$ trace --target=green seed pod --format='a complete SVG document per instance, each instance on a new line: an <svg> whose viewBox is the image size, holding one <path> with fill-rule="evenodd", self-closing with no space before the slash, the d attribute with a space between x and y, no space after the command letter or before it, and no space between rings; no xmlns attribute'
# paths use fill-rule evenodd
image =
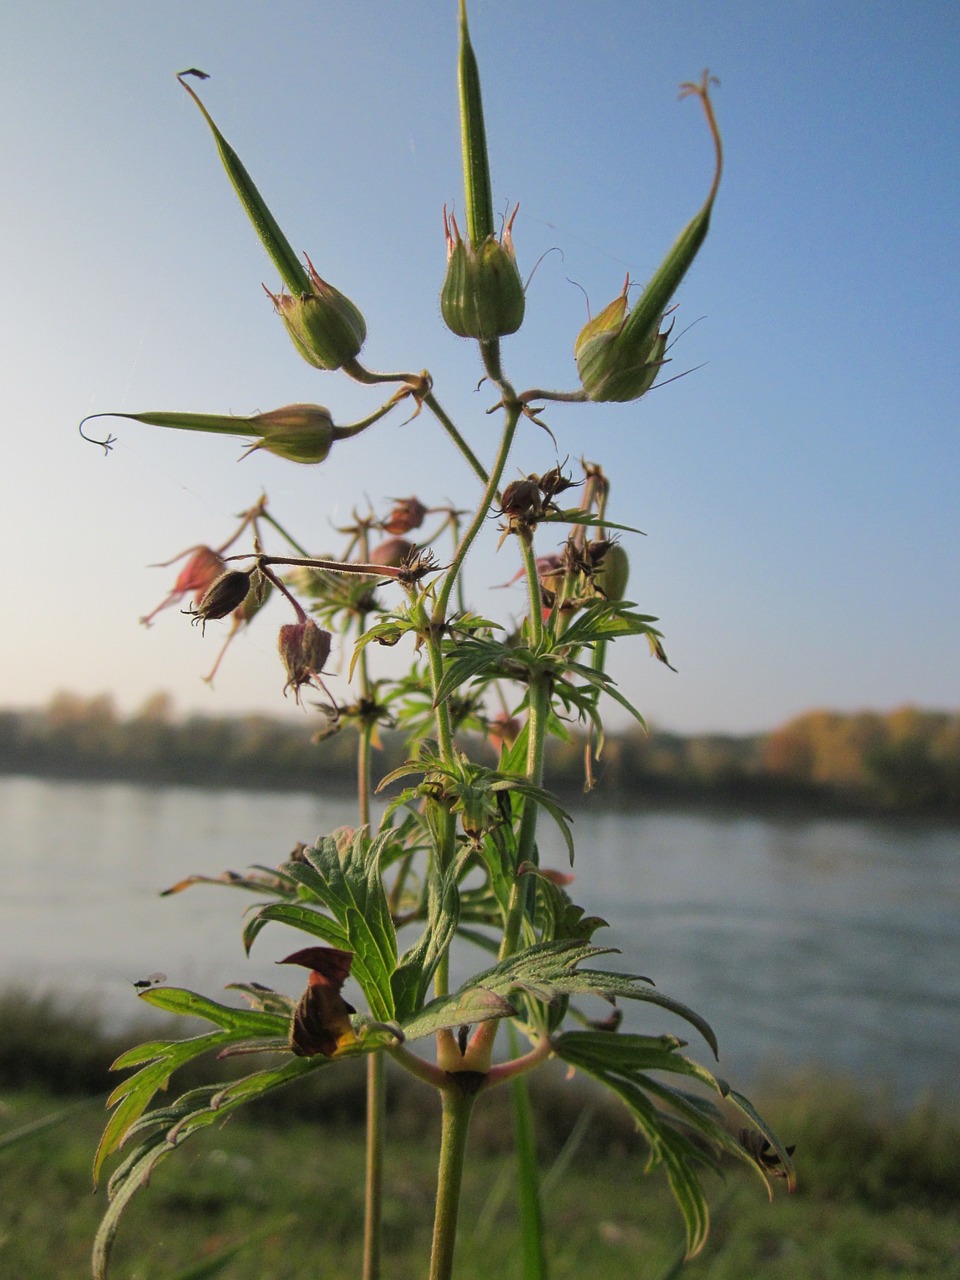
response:
<svg viewBox="0 0 960 1280"><path fill-rule="evenodd" d="M337 370L358 355L366 336L366 321L359 309L342 293L319 276L307 258L310 277L310 291L297 294L269 294L299 354L311 365L322 370Z"/></svg>
<svg viewBox="0 0 960 1280"><path fill-rule="evenodd" d="M722 170L722 145L709 95L710 77L706 71L699 84L689 83L681 86L681 97L693 95L700 99L714 143L715 169L713 181L703 206L683 231L633 308L628 313L626 296L629 277L622 293L582 329L575 344L575 357L584 389L591 401L624 401L637 400L652 386L663 363L669 330L661 332L660 327L673 296L706 237Z"/></svg>
<svg viewBox="0 0 960 1280"><path fill-rule="evenodd" d="M582 385L591 400L606 402L626 402L638 399L650 389L665 362L665 352L671 326L660 332L661 314L644 338L625 337L625 321L629 280L627 276L622 293L584 326L575 343L574 353Z"/></svg>
<svg viewBox="0 0 960 1280"><path fill-rule="evenodd" d="M620 543L613 542L608 546L594 574L594 587L609 601L619 601L624 599L629 575L629 560L626 552Z"/></svg>
<svg viewBox="0 0 960 1280"><path fill-rule="evenodd" d="M448 254L447 271L441 293L441 312L448 327L458 336L488 341L516 332L523 321L525 306L524 287L517 267L512 238L512 226L516 209L505 227L502 240L491 234L476 246L461 238L455 219L451 216L449 220L444 209L444 225Z"/></svg>
<svg viewBox="0 0 960 1280"><path fill-rule="evenodd" d="M308 464L323 462L329 453L335 438L335 427L327 410L322 406L306 404L293 404L264 414L257 415L256 419L261 438L247 449L247 454L260 448L291 461Z"/></svg>

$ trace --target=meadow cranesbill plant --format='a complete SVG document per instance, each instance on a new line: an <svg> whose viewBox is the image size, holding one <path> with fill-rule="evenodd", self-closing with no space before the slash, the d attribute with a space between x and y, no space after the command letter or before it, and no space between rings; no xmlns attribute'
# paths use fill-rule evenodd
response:
<svg viewBox="0 0 960 1280"><path fill-rule="evenodd" d="M140 1044L113 1064L127 1074L108 1100L111 1111L95 1160L95 1177L123 1149L108 1184L108 1204L94 1248L93 1275L104 1278L121 1214L135 1192L182 1142L254 1099L354 1057L367 1060L367 1176L363 1276L381 1275L380 1221L385 1133L384 1064L388 1057L437 1097L442 1118L430 1280L453 1276L459 1200L470 1119L477 1098L510 1082L516 1124L525 1276L546 1275L526 1074L553 1058L592 1078L624 1103L646 1141L649 1165L665 1171L684 1222L688 1257L704 1247L710 1215L700 1176L730 1157L742 1161L768 1186L773 1175L793 1179L789 1153L742 1095L686 1053L683 1038L621 1031L618 1006L627 1000L660 1006L694 1029L716 1054L715 1035L704 1018L642 977L609 966L612 949L595 940L605 923L572 899L571 877L540 867L538 828L543 818L556 824L574 860L570 818L545 779L545 741L573 718L587 728L588 757L602 745L603 700L611 699L642 720L604 669L611 641L646 641L654 658L667 661L656 619L628 600L629 560L621 537L632 530L609 519L609 479L595 462L502 482L519 422L541 419L551 402L636 401L655 384L666 360L666 318L677 288L705 239L722 169L722 152L707 75L682 90L700 104L715 146L715 169L707 198L631 308L625 288L574 339L580 388L516 390L500 342L523 324L525 299L513 241L515 210L499 236L495 229L478 69L461 0L459 82L465 188L465 227L445 217L448 261L440 308L447 327L476 344L485 374L499 396L501 440L487 463L476 457L438 399L429 372L377 372L360 363L367 325L359 308L294 253L247 171L212 119L185 71L179 76L214 135L221 160L283 283L269 295L296 350L316 369L386 389L386 399L363 420L343 426L321 405L297 404L250 416L150 412L124 415L144 425L239 435L295 464L318 464L400 407L427 412L474 471L482 493L465 509L429 504L429 494L390 499L389 510L354 515L338 557L312 555L260 499L225 543L195 546L164 605L192 596L191 619L257 626L268 591L291 613L279 632L278 693L317 690L335 637L352 649L348 697L319 705L329 730L356 734L359 824L322 835L278 862L216 878L257 895L242 932L247 950L266 927L279 922L305 933L307 944L282 961L309 972L299 998L252 982L232 985L244 1006L160 983L138 993L152 1007L208 1022L205 1035ZM493 518L526 587L526 617L511 635L467 606L462 573L467 551ZM220 1057L257 1054L256 1071L154 1102L179 1066L211 1052ZM405 735L405 759L379 785L394 787L382 818L373 822L374 751L385 728ZM451 991L449 950L457 937L479 949L478 972ZM408 641L412 663L401 677L377 674L376 653ZM609 1002L611 1017L593 1021L578 1007L587 996ZM359 1011L342 994L348 978L363 996ZM400 927L416 936L404 950L397 939ZM214 879L197 874L167 891Z"/></svg>

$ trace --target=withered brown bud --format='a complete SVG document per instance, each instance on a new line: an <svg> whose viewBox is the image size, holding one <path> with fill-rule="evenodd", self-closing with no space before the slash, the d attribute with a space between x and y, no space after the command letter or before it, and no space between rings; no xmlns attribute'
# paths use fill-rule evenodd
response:
<svg viewBox="0 0 960 1280"><path fill-rule="evenodd" d="M572 487L576 487L580 482L574 482L571 477L563 474L558 465L539 477L538 484L545 501L549 502L557 495Z"/></svg>
<svg viewBox="0 0 960 1280"><path fill-rule="evenodd" d="M521 731L522 727L520 720L505 713L500 713L490 721L487 730L487 735L491 742L510 746L515 742Z"/></svg>
<svg viewBox="0 0 960 1280"><path fill-rule="evenodd" d="M329 656L331 647L331 634L317 626L312 620L306 620L281 626L278 639L278 647L288 678L284 690L285 695L290 688L294 690L296 702L300 702L300 689L318 679Z"/></svg>
<svg viewBox="0 0 960 1280"><path fill-rule="evenodd" d="M142 625L150 626L154 617L161 611L170 605L180 601L186 594L192 594L197 605L212 584L224 571L226 566L220 554L207 546L198 546L193 548L188 561L177 577L173 588L164 600L147 615L140 618Z"/></svg>
<svg viewBox="0 0 960 1280"><path fill-rule="evenodd" d="M370 563L390 567L401 567L412 557L416 550L415 545L407 540L397 537L384 540L370 552Z"/></svg>
<svg viewBox="0 0 960 1280"><path fill-rule="evenodd" d="M194 623L199 622L204 626L206 621L224 618L240 606L245 600L251 588L254 570L229 570L221 575L211 584L194 609L190 611Z"/></svg>
<svg viewBox="0 0 960 1280"><path fill-rule="evenodd" d="M613 540L609 539L596 539L587 543L586 551L589 562L592 568L596 569L600 566L610 549L614 544Z"/></svg>
<svg viewBox="0 0 960 1280"><path fill-rule="evenodd" d="M380 525L385 532L392 535L402 535L421 526L428 509L415 497L404 499L395 499L393 508L385 521Z"/></svg>
<svg viewBox="0 0 960 1280"><path fill-rule="evenodd" d="M541 492L536 478L527 478L511 482L504 490L501 508L501 514L511 517L527 517L539 515L542 509Z"/></svg>

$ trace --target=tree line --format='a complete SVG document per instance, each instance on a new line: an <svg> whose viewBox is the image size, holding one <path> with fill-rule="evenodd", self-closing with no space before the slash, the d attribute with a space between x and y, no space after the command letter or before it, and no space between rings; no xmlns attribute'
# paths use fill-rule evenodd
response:
<svg viewBox="0 0 960 1280"><path fill-rule="evenodd" d="M683 735L656 729L609 735L591 771L597 786L586 801L618 804L707 802L839 811L911 813L960 818L960 713L904 707L890 712L843 713L818 709L804 713L768 733L743 736L715 734ZM355 740L349 730L318 739L310 719L300 723L259 714L227 716L178 715L168 695L156 694L132 715L120 716L109 695L86 697L58 692L42 711L0 711L0 774L282 790L337 792L354 784ZM549 757L549 785L567 798L584 788L586 738L573 732L568 741L553 740ZM383 776L401 762L401 740L385 733L379 771ZM490 743L490 764L496 764L497 748Z"/></svg>

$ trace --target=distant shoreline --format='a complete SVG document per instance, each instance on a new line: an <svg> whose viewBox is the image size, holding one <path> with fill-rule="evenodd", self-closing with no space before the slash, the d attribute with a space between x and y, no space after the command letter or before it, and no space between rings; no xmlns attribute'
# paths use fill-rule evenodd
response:
<svg viewBox="0 0 960 1280"><path fill-rule="evenodd" d="M960 714L903 708L890 713L809 712L766 734L685 736L656 730L611 734L593 768L597 788L584 795L584 736L549 743L546 784L570 808L588 812L601 806L627 812L646 809L703 810L812 818L908 819L952 827L960 823ZM349 795L356 784L355 740L349 730L315 741L313 723L299 724L260 715L174 717L170 703L160 694L135 715L121 719L107 697L87 699L61 693L43 711L0 711L0 775L71 781ZM376 753L375 773L382 777L403 762L404 740L387 732L383 751ZM487 745L488 767L496 768L497 750Z"/></svg>

